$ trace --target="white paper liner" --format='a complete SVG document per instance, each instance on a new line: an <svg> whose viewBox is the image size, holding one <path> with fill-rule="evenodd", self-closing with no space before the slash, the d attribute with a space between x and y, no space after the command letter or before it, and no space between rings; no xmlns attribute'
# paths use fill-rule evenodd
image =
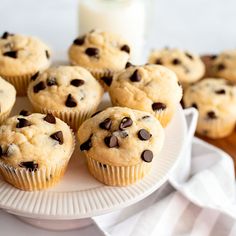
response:
<svg viewBox="0 0 236 236"><path fill-rule="evenodd" d="M71 130L73 138L73 144L66 160L64 163L60 163L60 165L55 165L48 167L40 168L36 171L31 171L27 169L21 168L15 168L6 164L1 160L0 161L0 172L5 180L5 181L9 183L15 187L25 191L34 191L41 190L54 186L61 179L65 172L69 161L72 155L75 148L75 136L72 130Z"/></svg>
<svg viewBox="0 0 236 236"><path fill-rule="evenodd" d="M27 89L31 78L36 72L34 73L30 73L25 75L19 76L6 76L2 75L2 77L12 84L15 88L17 93L17 96L26 96L27 94Z"/></svg>
<svg viewBox="0 0 236 236"><path fill-rule="evenodd" d="M46 114L50 114L49 113L57 117L65 122L75 131L77 131L82 123L87 119L91 117L96 111L99 104L99 102L97 102L94 106L89 109L91 110L81 111L70 111L66 110L63 111L48 109L47 108L38 106L33 100L30 95L30 93L28 90L28 97L36 113L37 112Z"/></svg>
<svg viewBox="0 0 236 236"><path fill-rule="evenodd" d="M131 166L114 166L102 163L95 160L89 157L85 157L87 158L87 162L90 173L98 180L103 183L107 185L116 186L126 186L134 183L140 180L150 171L152 164L146 162L142 162L139 164Z"/></svg>

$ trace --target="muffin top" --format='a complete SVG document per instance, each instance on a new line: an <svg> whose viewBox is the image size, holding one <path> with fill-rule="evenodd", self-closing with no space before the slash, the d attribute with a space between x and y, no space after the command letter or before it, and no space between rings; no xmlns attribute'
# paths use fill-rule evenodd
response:
<svg viewBox="0 0 236 236"><path fill-rule="evenodd" d="M79 65L96 71L111 71L111 72L120 70L124 68L126 64L130 57L130 47L126 41L117 35L110 32L105 32L98 30L94 30L84 35L79 37L75 39L69 49L69 56L71 63L75 65Z"/></svg>
<svg viewBox="0 0 236 236"><path fill-rule="evenodd" d="M182 96L182 89L174 72L163 66L157 65L147 65L143 66L131 66L120 72L115 74L114 78L109 91L112 101L115 105L118 104L121 106L126 106L134 109L141 110L149 112L154 115L158 112L166 109L175 107L180 101Z"/></svg>
<svg viewBox="0 0 236 236"><path fill-rule="evenodd" d="M12 85L0 77L0 114L2 114L9 111L13 106L15 102L16 96L16 91L13 85Z"/></svg>
<svg viewBox="0 0 236 236"><path fill-rule="evenodd" d="M211 69L211 74L217 77L219 77L227 79L231 81L236 82L236 50L230 50L222 52L218 55L212 55L211 58L211 65L210 71Z"/></svg>
<svg viewBox="0 0 236 236"><path fill-rule="evenodd" d="M51 52L47 45L38 39L34 37L19 35L12 34L5 32L0 39L0 74L4 76L17 76L35 73L35 72L43 70L49 67L50 63L50 56Z"/></svg>
<svg viewBox="0 0 236 236"><path fill-rule="evenodd" d="M204 75L205 71L205 67L199 56L195 54L177 49L170 49L166 48L161 50L156 50L151 53L149 59L149 63L163 65L175 72L180 82L184 84L185 83L192 83L198 80Z"/></svg>
<svg viewBox="0 0 236 236"><path fill-rule="evenodd" d="M42 168L49 168L55 165L60 165L67 162L69 159L74 147L74 137L68 125L59 119L49 114L48 115L35 113L34 114L30 114L23 110L20 115L12 117L6 120L0 128L0 160L6 164L15 168L25 168L33 171Z"/></svg>
<svg viewBox="0 0 236 236"><path fill-rule="evenodd" d="M97 114L83 123L78 131L78 136L80 144L81 144L80 149L85 152L86 155L104 164L107 164L115 166L129 166L138 164L143 161L147 162L151 162L154 157L156 157L162 148L164 139L164 131L158 120L149 113L120 107L111 107Z"/></svg>
<svg viewBox="0 0 236 236"><path fill-rule="evenodd" d="M205 116L207 120L208 119L215 119L220 116L227 116L231 115L236 118L236 86L225 79L207 78L189 87L184 94L184 103L186 107L190 107L190 106L194 107L198 109L201 116Z"/></svg>
<svg viewBox="0 0 236 236"><path fill-rule="evenodd" d="M99 103L102 97L103 93L103 89L93 76L85 69L81 67L77 66L60 66L56 67L50 68L41 74L35 74L31 79L30 84L28 88L28 95L31 101L38 106L45 107L50 110L63 110L67 111L86 110L91 108L95 103Z"/></svg>

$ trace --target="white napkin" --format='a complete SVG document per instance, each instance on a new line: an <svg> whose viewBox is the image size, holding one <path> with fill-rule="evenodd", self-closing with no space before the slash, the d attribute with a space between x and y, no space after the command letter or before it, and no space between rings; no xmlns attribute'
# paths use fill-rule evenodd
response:
<svg viewBox="0 0 236 236"><path fill-rule="evenodd" d="M187 235L196 236L206 236L210 235L215 236L236 235L236 208L234 168L232 159L226 153L194 137L192 145L191 172L189 178L184 181L179 181L174 178L170 178L169 183L165 184L162 188L155 192L147 198L136 204L119 211L93 218L96 225L103 231L105 235L118 236L124 235L137 236L164 236L168 235L181 236Z"/></svg>

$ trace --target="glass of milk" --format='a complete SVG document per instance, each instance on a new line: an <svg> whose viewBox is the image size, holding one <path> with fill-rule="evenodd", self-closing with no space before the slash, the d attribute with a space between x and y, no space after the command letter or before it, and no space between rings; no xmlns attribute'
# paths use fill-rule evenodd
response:
<svg viewBox="0 0 236 236"><path fill-rule="evenodd" d="M144 62L144 58L143 53L147 30L147 24L149 12L150 8L149 9L150 0L79 0L79 34L81 35L86 33L93 29L98 28L102 30L109 31L119 34L129 41L132 50L131 55L131 62L138 64Z"/></svg>

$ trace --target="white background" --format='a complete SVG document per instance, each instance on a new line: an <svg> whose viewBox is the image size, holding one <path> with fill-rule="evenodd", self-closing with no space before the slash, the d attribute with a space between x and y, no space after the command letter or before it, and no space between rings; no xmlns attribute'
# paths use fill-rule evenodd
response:
<svg viewBox="0 0 236 236"><path fill-rule="evenodd" d="M236 0L152 0L153 4L153 17L151 27L152 32L149 38L148 47L153 48L167 46L173 47L174 46L202 53L209 52L217 52L224 49L236 48ZM77 36L78 30L78 0L0 0L0 33L4 31L23 33L38 36L48 43L56 52L61 51L65 51L72 41Z"/></svg>

